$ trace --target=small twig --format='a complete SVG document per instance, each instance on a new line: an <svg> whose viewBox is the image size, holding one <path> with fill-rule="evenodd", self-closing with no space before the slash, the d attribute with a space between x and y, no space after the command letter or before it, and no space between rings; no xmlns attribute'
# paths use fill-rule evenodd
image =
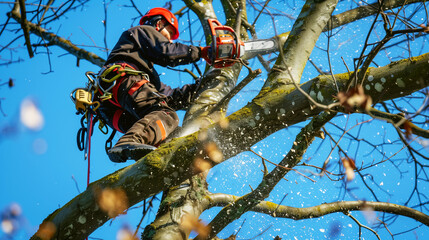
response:
<svg viewBox="0 0 429 240"><path fill-rule="evenodd" d="M90 35L86 33L82 27L80 27L81 31L93 42L95 48L96 47L100 48L102 47L98 47L94 40Z"/></svg>
<svg viewBox="0 0 429 240"><path fill-rule="evenodd" d="M144 16L143 15L135 4L133 0L130 0L130 1L134 8L138 13L140 16Z"/></svg>
<svg viewBox="0 0 429 240"><path fill-rule="evenodd" d="M284 200L288 195L289 194L285 194L282 199L279 203L276 208L273 212L274 217L275 216L275 212L278 210Z"/></svg>
<svg viewBox="0 0 429 240"><path fill-rule="evenodd" d="M327 57L330 73L334 81L336 87L337 93L339 93L339 89L337 81L334 74L333 73L332 65L330 57L330 40L332 36L332 25L333 23L332 18L332 14L331 16L331 20L328 24L330 23L331 26L328 31L327 48Z"/></svg>
<svg viewBox="0 0 429 240"><path fill-rule="evenodd" d="M235 238L241 230L244 225L246 221L246 219L244 219L237 232L237 233L234 234Z"/></svg>
<svg viewBox="0 0 429 240"><path fill-rule="evenodd" d="M234 27L236 34L237 32L237 37L240 38L241 19L242 19L241 15L243 8L242 4L239 4L239 8L236 14L236 16L235 29Z"/></svg>
<svg viewBox="0 0 429 240"><path fill-rule="evenodd" d="M381 240L380 236L378 235L376 231L375 231L371 228L362 224L354 217L348 212L344 213L344 214L349 217L357 223L359 227L359 229L364 228L368 230L369 230L374 233L379 240Z"/></svg>
<svg viewBox="0 0 429 240"><path fill-rule="evenodd" d="M253 27L256 23L256 22L267 6L269 4L270 0L267 0L262 8L259 12L257 16L252 24Z"/></svg>
<svg viewBox="0 0 429 240"><path fill-rule="evenodd" d="M19 0L20 9L21 15L21 27L24 33L25 42L26 44L28 53L30 58L34 57L34 53L33 52L31 43L30 39L30 35L29 31L30 27L29 28L26 15L25 4L25 0Z"/></svg>
<svg viewBox="0 0 429 240"><path fill-rule="evenodd" d="M343 57L341 55L341 58L348 72L349 78L351 77L351 74L350 70Z"/></svg>
<svg viewBox="0 0 429 240"><path fill-rule="evenodd" d="M155 199L156 195L154 195L148 203L149 206L146 210L146 205L144 205L143 214L142 218L140 220L139 224L138 224L136 229L133 235L133 239L135 239L136 236L145 217L149 211L150 209L153 205L153 200Z"/></svg>
<svg viewBox="0 0 429 240"><path fill-rule="evenodd" d="M282 168L289 171L293 171L302 176L308 179L313 182L317 182L304 174L295 169L286 167L275 163L265 158L251 149L250 150L251 152L258 156L262 158L266 161L274 165L275 166Z"/></svg>
<svg viewBox="0 0 429 240"><path fill-rule="evenodd" d="M104 19L103 23L104 29L104 41L105 49L108 49L107 40L107 8L108 6L107 1L104 1ZM105 57L108 57L108 53L106 50L106 54L107 56Z"/></svg>
<svg viewBox="0 0 429 240"><path fill-rule="evenodd" d="M80 190L78 184L74 176L73 175L71 176L73 181L74 181L76 188L79 194L82 192Z"/></svg>
<svg viewBox="0 0 429 240"><path fill-rule="evenodd" d="M50 8L50 7L54 0L50 0L46 6L45 5L44 11L39 21L38 20L38 24L39 26L44 19L44 17L47 12Z"/></svg>
<svg viewBox="0 0 429 240"><path fill-rule="evenodd" d="M391 236L393 240L394 238L392 232L390 231L387 225L384 221L381 221L378 217L377 219L378 221L383 224L386 229L389 233Z"/></svg>

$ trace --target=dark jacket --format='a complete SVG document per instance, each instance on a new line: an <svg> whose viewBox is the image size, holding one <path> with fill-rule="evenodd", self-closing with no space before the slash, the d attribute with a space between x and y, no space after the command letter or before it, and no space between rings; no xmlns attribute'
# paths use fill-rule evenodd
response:
<svg viewBox="0 0 429 240"><path fill-rule="evenodd" d="M162 83L157 72L154 68L154 64L162 66L169 66L173 67L179 65L183 65L195 62L199 60L201 56L200 48L194 46L177 43L170 43L168 39L156 30L153 26L145 25L140 25L123 32L119 40L113 49L104 65L121 62L125 62L148 74L150 82L154 85L159 92L169 97L169 99L177 100L177 103L174 101L167 103L176 110L183 108L182 103L175 107L180 102L185 102L196 88L195 84L184 85L183 87L174 89Z"/></svg>

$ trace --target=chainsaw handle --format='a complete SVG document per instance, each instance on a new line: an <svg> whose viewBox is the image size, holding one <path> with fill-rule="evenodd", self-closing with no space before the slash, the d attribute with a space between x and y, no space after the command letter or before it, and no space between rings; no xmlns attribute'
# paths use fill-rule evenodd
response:
<svg viewBox="0 0 429 240"><path fill-rule="evenodd" d="M217 30L221 30L228 31L232 33L235 33L233 29L232 28L228 26L224 26L216 19L208 19L208 21L210 28L212 36L216 36L216 32ZM216 27L215 25L216 23ZM213 39L212 40L213 42Z"/></svg>

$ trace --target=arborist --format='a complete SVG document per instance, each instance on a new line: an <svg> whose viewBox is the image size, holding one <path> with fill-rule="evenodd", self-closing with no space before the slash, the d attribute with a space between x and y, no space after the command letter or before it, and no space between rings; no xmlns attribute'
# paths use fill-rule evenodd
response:
<svg viewBox="0 0 429 240"><path fill-rule="evenodd" d="M179 37L178 20L169 10L162 8L152 8L141 18L139 26L133 27L122 33L121 37L111 52L104 66L98 74L100 88L97 96L101 101L97 113L108 125L124 134L108 152L109 159L114 162L124 162L128 159L138 159L154 149L178 126L179 119L175 111L186 108L189 104L199 83L185 85L182 87L173 89L160 81L159 75L154 68L155 64L163 66L171 66L184 65L198 61L202 57L206 60L210 59L210 47L199 47L171 42Z"/></svg>

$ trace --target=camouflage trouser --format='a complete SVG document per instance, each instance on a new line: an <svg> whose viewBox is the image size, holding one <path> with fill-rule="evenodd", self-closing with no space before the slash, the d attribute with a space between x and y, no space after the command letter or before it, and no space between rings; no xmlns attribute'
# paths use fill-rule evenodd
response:
<svg viewBox="0 0 429 240"><path fill-rule="evenodd" d="M129 142L140 143L156 146L160 144L178 125L179 119L175 111L166 104L166 96L158 92L154 85L149 82L139 75L127 75L121 82L118 88L112 93L116 95L117 102L107 100L102 102L98 112L102 119L111 127L125 133L118 141L116 145Z"/></svg>

